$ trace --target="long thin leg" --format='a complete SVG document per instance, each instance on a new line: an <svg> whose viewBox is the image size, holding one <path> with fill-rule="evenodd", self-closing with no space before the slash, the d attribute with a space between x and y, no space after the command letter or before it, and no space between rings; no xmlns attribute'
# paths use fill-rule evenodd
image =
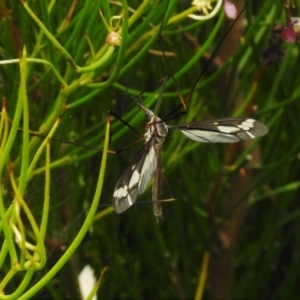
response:
<svg viewBox="0 0 300 300"><path fill-rule="evenodd" d="M158 223L161 223L163 220L162 208L160 200L162 199L162 178L161 174L162 166L161 149L159 148L160 149L155 149L157 158L157 163L156 170L154 174L154 181L153 185L152 194L153 208L154 214Z"/></svg>

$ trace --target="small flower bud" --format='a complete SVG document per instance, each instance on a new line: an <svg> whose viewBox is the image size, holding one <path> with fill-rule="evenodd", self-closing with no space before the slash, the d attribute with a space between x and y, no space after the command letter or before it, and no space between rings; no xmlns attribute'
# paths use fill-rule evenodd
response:
<svg viewBox="0 0 300 300"><path fill-rule="evenodd" d="M107 43L113 46L120 46L121 42L121 37L118 33L114 32L110 32L107 37L106 42Z"/></svg>
<svg viewBox="0 0 300 300"><path fill-rule="evenodd" d="M236 19L237 15L237 10L234 4L228 0L224 0L223 2L224 10L225 13L228 18L232 19Z"/></svg>

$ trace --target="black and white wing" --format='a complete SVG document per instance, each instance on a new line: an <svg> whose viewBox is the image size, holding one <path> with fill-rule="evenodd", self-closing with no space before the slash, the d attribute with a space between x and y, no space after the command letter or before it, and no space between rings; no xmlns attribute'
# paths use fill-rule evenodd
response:
<svg viewBox="0 0 300 300"><path fill-rule="evenodd" d="M267 127L260 122L253 119L241 118L224 118L222 119L217 119L205 121L194 122L185 124L181 124L172 126L168 125L168 130L179 130L189 138L196 141L200 142L215 143L230 143L237 142L243 140L247 140L256 138L265 135L268 131Z"/></svg>
<svg viewBox="0 0 300 300"><path fill-rule="evenodd" d="M136 200L138 196L144 192L149 182L153 176L155 170L157 165L157 159L154 146L155 142L155 136L153 136L144 146L131 162L118 181L115 188L113 195L113 206L116 212L117 213L121 213L128 209Z"/></svg>

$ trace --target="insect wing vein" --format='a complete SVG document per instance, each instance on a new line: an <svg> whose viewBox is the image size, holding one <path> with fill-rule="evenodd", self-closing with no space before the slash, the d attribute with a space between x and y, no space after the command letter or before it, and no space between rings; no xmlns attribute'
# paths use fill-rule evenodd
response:
<svg viewBox="0 0 300 300"><path fill-rule="evenodd" d="M256 120L243 118L225 118L223 119L218 119L206 121L202 121L172 126L167 127L171 130L179 130L189 138L196 141L210 143L230 143L237 142L243 140L247 140L256 138L265 135L268 131L265 125Z"/></svg>
<svg viewBox="0 0 300 300"><path fill-rule="evenodd" d="M113 205L116 213L121 213L128 209L136 200L139 195L144 192L148 184L152 177L157 165L157 159L154 147L155 137L153 136L145 145L135 157L124 172L117 183L113 196Z"/></svg>

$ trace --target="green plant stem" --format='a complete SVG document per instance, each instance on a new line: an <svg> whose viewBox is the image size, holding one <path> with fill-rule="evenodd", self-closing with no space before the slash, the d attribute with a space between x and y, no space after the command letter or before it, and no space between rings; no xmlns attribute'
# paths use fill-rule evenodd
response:
<svg viewBox="0 0 300 300"><path fill-rule="evenodd" d="M43 59L29 58L27 58L27 63L30 62L32 62L44 64L49 66L54 75L57 79L62 85L62 89L63 88L67 86L67 84L63 78L62 78L57 70L52 63ZM4 60L0 61L0 65L3 65L15 63L20 63L20 59L12 59L8 60Z"/></svg>
<svg viewBox="0 0 300 300"><path fill-rule="evenodd" d="M22 151L21 168L19 181L18 188L18 193L17 197L19 198L14 205L17 207L19 205L25 191L27 178L26 178L29 162L29 117L27 95L26 87L27 69L27 59L26 48L24 45L22 56L23 67L22 70L23 76L21 76L21 81L20 92L22 101L23 109L23 118ZM24 227L19 213L20 207L18 207L18 212L17 210L16 215L21 236L21 241L20 241L22 252L21 250L20 264L22 269L25 262L25 244L26 240Z"/></svg>
<svg viewBox="0 0 300 300"><path fill-rule="evenodd" d="M20 296L28 286L32 277L34 273L34 271L30 270L28 271L27 271L21 283L22 284L19 284L17 289L15 290L13 294L9 295L0 295L0 300L14 300L19 299ZM24 299L28 299L30 298L26 298Z"/></svg>
<svg viewBox="0 0 300 300"><path fill-rule="evenodd" d="M46 154L45 175L45 184L44 197L44 201L42 217L40 228L40 233L38 241L38 248L42 247L42 249L45 249L44 244L44 240L46 233L48 221L50 206L50 181L51 183L50 176L50 139L51 138L47 137ZM40 256L40 267L42 268L45 266L47 257L46 252L42 252Z"/></svg>
<svg viewBox="0 0 300 300"><path fill-rule="evenodd" d="M2 175L4 167L9 160L9 156L18 131L19 124L21 119L23 106L23 102L22 98L23 96L22 91L26 82L26 68L23 67L26 63L23 58L20 61L21 87L20 85L17 105L10 132L5 146L2 155L0 162L0 182L2 182ZM8 247L12 263L12 265L16 265L18 260L16 251L12 237L11 230L8 223L5 207L3 201L2 195L3 195L2 189L2 185L0 185L0 210L1 224L3 229L6 242L5 246ZM4 249L2 246L2 250Z"/></svg>
<svg viewBox="0 0 300 300"><path fill-rule="evenodd" d="M138 19L142 18L141 17L147 9L153 2L152 0L145 0L138 8L130 18L129 21L129 26L130 28L132 24L134 24Z"/></svg>
<svg viewBox="0 0 300 300"><path fill-rule="evenodd" d="M93 63L86 67L80 67L80 69L79 73L88 73L93 71L101 66L110 58L113 53L115 49L115 46L109 46L107 50L103 56L97 61ZM82 84L84 84L83 82Z"/></svg>
<svg viewBox="0 0 300 300"><path fill-rule="evenodd" d="M92 204L86 219L79 232L70 246L64 254L50 271L37 283L29 290L20 297L19 300L29 299L45 286L61 269L70 258L76 250L80 244L85 235L89 229L93 220L93 218L97 209L98 205L101 195L102 190L105 171L107 158L107 153L109 141L110 121L108 120L106 127L106 131L102 158L96 191L94 197Z"/></svg>
<svg viewBox="0 0 300 300"><path fill-rule="evenodd" d="M4 277L1 281L0 284L0 293L2 293L5 287L13 277L16 274L17 270L12 268L9 271Z"/></svg>
<svg viewBox="0 0 300 300"><path fill-rule="evenodd" d="M30 8L25 1L21 0L22 3L24 7L30 15L38 25L44 33L58 50L59 50L70 64L70 66L75 70L73 71L78 72L79 68L74 61L72 57L65 49L54 37L51 33L45 26L41 21L34 13Z"/></svg>

